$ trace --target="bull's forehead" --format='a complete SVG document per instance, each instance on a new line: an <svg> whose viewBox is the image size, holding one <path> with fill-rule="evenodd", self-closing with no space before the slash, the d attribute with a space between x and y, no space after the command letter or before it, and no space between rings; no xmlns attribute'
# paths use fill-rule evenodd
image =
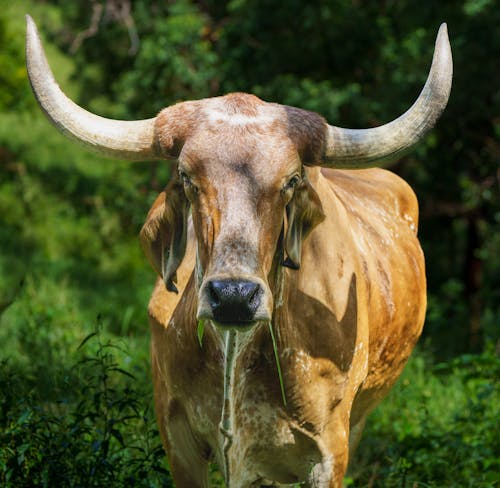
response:
<svg viewBox="0 0 500 488"><path fill-rule="evenodd" d="M205 100L199 111L198 126L185 143L179 159L182 166L193 173L209 177L212 184L245 180L256 185L271 185L298 169L300 163L297 151L287 133L286 115L283 107L275 104L268 104L253 96L240 94Z"/></svg>

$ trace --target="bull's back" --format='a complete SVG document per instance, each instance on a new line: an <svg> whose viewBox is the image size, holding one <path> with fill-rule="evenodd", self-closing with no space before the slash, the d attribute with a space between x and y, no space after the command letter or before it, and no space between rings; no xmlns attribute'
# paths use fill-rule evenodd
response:
<svg viewBox="0 0 500 488"><path fill-rule="evenodd" d="M418 223L418 202L412 189L403 179L390 171L378 168L353 170L338 170L322 168L320 173L331 183L332 187L344 204L349 205L350 209L360 212L363 208L375 217L385 212L387 219L400 218L407 222L412 232L416 235Z"/></svg>
<svg viewBox="0 0 500 488"><path fill-rule="evenodd" d="M323 175L330 181L333 190L348 212L354 241L357 245L368 294L369 345L368 374L356 399L352 415L355 423L358 415L374 407L387 392L400 374L422 330L426 305L426 286L424 256L417 238L418 214L418 204L414 193L407 183L391 172L380 169L362 170L322 170Z"/></svg>

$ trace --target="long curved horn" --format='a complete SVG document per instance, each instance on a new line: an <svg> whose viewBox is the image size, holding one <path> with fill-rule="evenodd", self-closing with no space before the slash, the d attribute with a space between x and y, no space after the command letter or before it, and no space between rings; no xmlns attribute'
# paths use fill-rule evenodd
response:
<svg viewBox="0 0 500 488"><path fill-rule="evenodd" d="M447 104L451 88L453 68L451 50L448 37L447 26L443 23L440 27L436 41L432 65L425 86L415 103L400 117L384 125L375 128L365 129L346 129L328 125L322 166L329 166L337 168L359 168L368 167L395 159L400 156L423 137L426 132L431 129Z"/></svg>
<svg viewBox="0 0 500 488"><path fill-rule="evenodd" d="M157 149L154 127L156 118L134 121L121 121L104 118L88 112L69 99L61 90L54 78L49 66L41 43L36 25L30 16L26 15L27 27L26 50L26 60L28 73L31 85L38 102L50 121L64 134L82 143L87 147L97 152L116 159L143 160L157 159L161 157Z"/></svg>

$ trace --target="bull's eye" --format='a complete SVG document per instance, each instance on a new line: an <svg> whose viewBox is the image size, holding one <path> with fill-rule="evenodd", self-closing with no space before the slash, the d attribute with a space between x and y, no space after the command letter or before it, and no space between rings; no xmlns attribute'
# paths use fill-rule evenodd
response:
<svg viewBox="0 0 500 488"><path fill-rule="evenodd" d="M179 171L179 177L181 180L183 184L186 191L190 191L195 193L199 192L197 187L192 181L190 177L184 171L180 170Z"/></svg>
<svg viewBox="0 0 500 488"><path fill-rule="evenodd" d="M289 179L287 183L283 188L283 192L285 192L291 189L295 188L300 181L301 179L299 175L297 174L295 174Z"/></svg>

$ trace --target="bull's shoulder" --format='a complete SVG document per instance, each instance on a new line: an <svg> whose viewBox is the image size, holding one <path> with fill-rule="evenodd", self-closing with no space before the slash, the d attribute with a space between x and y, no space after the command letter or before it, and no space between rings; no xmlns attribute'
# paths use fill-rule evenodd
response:
<svg viewBox="0 0 500 488"><path fill-rule="evenodd" d="M339 170L323 168L321 173L329 182L333 190L346 207L354 211L363 208L363 212L378 214L382 212L387 215L399 218L407 223L412 231L416 232L418 225L418 203L415 194L409 185L397 175L387 170L378 168L354 170Z"/></svg>

